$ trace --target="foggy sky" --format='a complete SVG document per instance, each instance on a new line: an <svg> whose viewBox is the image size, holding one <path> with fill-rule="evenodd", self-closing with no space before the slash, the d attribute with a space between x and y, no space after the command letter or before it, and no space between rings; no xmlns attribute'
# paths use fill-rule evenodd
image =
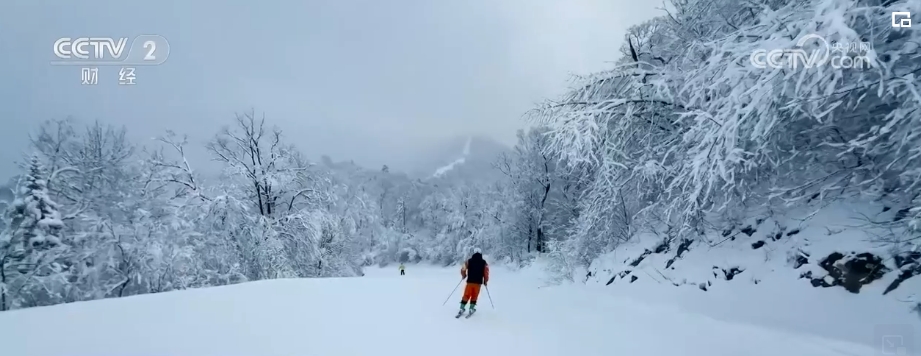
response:
<svg viewBox="0 0 921 356"><path fill-rule="evenodd" d="M234 113L253 109L284 130L288 140L313 158L327 153L335 160L353 160L372 168L386 163L401 169L410 164L413 154L437 141L464 135L487 135L511 146L515 130L524 126L521 115L539 101L561 94L571 73L581 74L606 68L608 62L617 59L625 28L660 14L661 2L618 0L486 0L464 1L438 0L213 1L199 0L148 1L65 1L5 0L0 10L0 178L18 173L14 164L27 150L28 136L43 119L72 117L86 123L94 120L126 126L133 141L145 144L168 128L188 135L197 148L233 119ZM80 67L51 66L53 41L61 37L132 37L142 34L159 34L170 40L170 58L158 67L138 67L136 86L117 85L118 67L100 67L100 83L94 87L80 84ZM191 155L194 160L208 160L205 151L199 147Z"/></svg>

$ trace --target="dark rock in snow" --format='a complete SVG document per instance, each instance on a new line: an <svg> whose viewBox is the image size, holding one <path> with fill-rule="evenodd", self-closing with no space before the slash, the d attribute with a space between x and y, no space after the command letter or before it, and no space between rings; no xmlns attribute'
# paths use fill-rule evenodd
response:
<svg viewBox="0 0 921 356"><path fill-rule="evenodd" d="M797 255L793 262L793 269L797 269L803 265L809 263L808 258L802 254L797 254Z"/></svg>
<svg viewBox="0 0 921 356"><path fill-rule="evenodd" d="M737 275L745 271L736 267L732 267L727 271L726 269L722 269L722 271L724 275L726 280L731 280Z"/></svg>
<svg viewBox="0 0 921 356"><path fill-rule="evenodd" d="M828 272L827 277L831 278L830 283L825 277L821 278L812 278L812 285L818 287L825 287L840 286L853 293L859 293L862 286L870 283L881 278L891 270L881 263L883 259L870 253L862 253L848 259L843 263L838 263L846 256L835 251L819 263L819 266Z"/></svg>
<svg viewBox="0 0 921 356"><path fill-rule="evenodd" d="M781 239L783 235L783 232L777 232L772 239L775 241L777 241Z"/></svg>
<svg viewBox="0 0 921 356"><path fill-rule="evenodd" d="M743 234L744 233L749 236L751 236L757 231L750 225L740 230Z"/></svg>
<svg viewBox="0 0 921 356"><path fill-rule="evenodd" d="M645 258L653 252L647 249L646 249L643 254L642 254L638 257L632 262L631 261L630 266L637 267Z"/></svg>
<svg viewBox="0 0 921 356"><path fill-rule="evenodd" d="M622 279L631 273L631 270L626 270L618 273L611 277L611 278L606 284L606 285L610 285L611 284L615 281L615 279L619 277Z"/></svg>
<svg viewBox="0 0 921 356"><path fill-rule="evenodd" d="M914 267L916 268L907 269L902 271L898 277L884 290L883 295L885 295L899 287L902 282L910 278L921 274L921 264Z"/></svg>
<svg viewBox="0 0 921 356"><path fill-rule="evenodd" d="M907 218L909 211L910 213L910 208L905 208L897 211L893 219L894 223L903 220L906 216Z"/></svg>
<svg viewBox="0 0 921 356"><path fill-rule="evenodd" d="M826 282L823 278L814 278L810 280L810 283L815 287L825 287L825 288L834 286L834 284L830 284Z"/></svg>
<svg viewBox="0 0 921 356"><path fill-rule="evenodd" d="M631 277L630 283L631 283L635 282L638 278L638 277L634 275L632 276Z"/></svg>
<svg viewBox="0 0 921 356"><path fill-rule="evenodd" d="M683 239L679 245L675 256L667 261L665 268L670 268L674 269L672 265L676 260L682 257L683 253L689 251L689 247L693 241L689 239Z"/></svg>
<svg viewBox="0 0 921 356"><path fill-rule="evenodd" d="M683 253L689 251L689 248L693 241L694 240L688 239L683 239L681 243L679 245L676 255L677 259L682 257Z"/></svg>
<svg viewBox="0 0 921 356"><path fill-rule="evenodd" d="M893 256L895 265L899 268L901 268L907 265L921 262L921 252L912 251L907 253L897 254Z"/></svg>
<svg viewBox="0 0 921 356"><path fill-rule="evenodd" d="M833 252L819 263L820 267L831 273L831 271L834 267L834 263L843 258L845 256L842 254L837 252Z"/></svg>
<svg viewBox="0 0 921 356"><path fill-rule="evenodd" d="M703 283L701 283L698 285L699 289L700 289L704 291L705 291L709 290L707 289L707 285Z"/></svg>
<svg viewBox="0 0 921 356"><path fill-rule="evenodd" d="M668 252L669 248L669 243L667 240L663 240L654 250L655 253L663 253Z"/></svg>
<svg viewBox="0 0 921 356"><path fill-rule="evenodd" d="M765 242L761 240L759 240L751 245L752 247L752 249L758 249L764 246L765 244Z"/></svg>
<svg viewBox="0 0 921 356"><path fill-rule="evenodd" d="M882 212L886 212L890 210L891 210L891 208L887 206L884 206L882 210Z"/></svg>
<svg viewBox="0 0 921 356"><path fill-rule="evenodd" d="M883 295L887 294L899 287L901 283L908 279L921 274L921 252L912 251L905 253L897 254L893 256L895 265L902 270L902 271L892 283L884 290Z"/></svg>
<svg viewBox="0 0 921 356"><path fill-rule="evenodd" d="M787 233L786 236L790 236L798 234L801 231L798 229L794 229Z"/></svg>
<svg viewBox="0 0 921 356"><path fill-rule="evenodd" d="M732 230L731 229L727 229L722 232L722 236L725 237L729 236L732 232Z"/></svg>

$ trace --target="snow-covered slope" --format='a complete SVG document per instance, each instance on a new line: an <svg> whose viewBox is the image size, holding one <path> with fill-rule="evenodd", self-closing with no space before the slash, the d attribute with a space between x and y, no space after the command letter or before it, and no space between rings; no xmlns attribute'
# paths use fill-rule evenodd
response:
<svg viewBox="0 0 921 356"><path fill-rule="evenodd" d="M425 268L409 265L406 276L399 277L395 269L373 270L361 278L286 280L261 281L229 286L70 304L0 313L0 351L5 355L36 356L91 355L165 355L176 356L287 355L347 356L362 355L441 356L464 355L553 355L641 355L772 356L877 355L872 347L742 324L729 323L671 308L655 307L626 299L611 298L585 287L541 288L533 279L495 267L488 293L482 292L478 314L469 319L453 319L460 293L454 292L445 307L441 305L460 277L455 269ZM496 309L489 307L491 297Z"/></svg>
<svg viewBox="0 0 921 356"><path fill-rule="evenodd" d="M493 165L502 153L510 152L510 148L489 138L477 136L464 136L443 142L438 145L427 150L419 157L417 165L412 171L412 175L425 179L448 179L465 180L473 182L493 181L502 177L501 172L495 169Z"/></svg>
<svg viewBox="0 0 921 356"><path fill-rule="evenodd" d="M896 284L896 280L918 265L920 253L903 253L900 262L888 248L877 248L873 241L887 232L873 230L867 221L890 221L898 215L897 210L871 203L804 206L783 211L749 213L750 218L738 222L734 228L719 231L693 242L674 241L666 244L661 236L648 234L596 260L589 269L577 274L580 282L597 286L612 294L703 313L727 321L752 323L879 346L881 333L905 335L905 340L921 340L921 311L913 310L921 292L921 277L915 276Z"/></svg>

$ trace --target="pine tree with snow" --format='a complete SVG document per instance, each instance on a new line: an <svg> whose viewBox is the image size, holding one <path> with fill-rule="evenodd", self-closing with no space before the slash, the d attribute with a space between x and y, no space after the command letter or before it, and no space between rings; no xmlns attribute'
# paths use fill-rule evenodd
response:
<svg viewBox="0 0 921 356"><path fill-rule="evenodd" d="M64 226L59 209L59 205L52 201L49 196L43 167L38 157L32 156L27 175L23 177L25 181L21 188L20 195L11 207L10 211L12 223L12 242L22 245L13 248L21 248L25 251L40 250L46 250L61 244L61 233Z"/></svg>
<svg viewBox="0 0 921 356"><path fill-rule="evenodd" d="M58 205L49 198L44 170L38 156L33 156L23 182L19 195L6 212L5 219L8 223L7 229L0 234L0 310L4 310L22 305L24 300L28 300L28 305L53 304L58 295L52 291L54 283L49 283L43 278L55 275L63 269L58 261L61 250L61 235L63 224Z"/></svg>

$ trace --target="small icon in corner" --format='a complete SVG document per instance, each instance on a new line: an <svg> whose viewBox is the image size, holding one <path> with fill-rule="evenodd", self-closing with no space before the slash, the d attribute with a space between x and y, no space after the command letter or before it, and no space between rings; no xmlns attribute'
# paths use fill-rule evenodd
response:
<svg viewBox="0 0 921 356"><path fill-rule="evenodd" d="M98 68L82 68L81 75L81 85L94 85L98 84Z"/></svg>
<svg viewBox="0 0 921 356"><path fill-rule="evenodd" d="M136 77L135 72L135 68L128 68L124 67L119 70L119 85L133 85L137 83L135 83Z"/></svg>
<svg viewBox="0 0 921 356"><path fill-rule="evenodd" d="M910 12L893 12L891 15L891 23L893 28L911 28L911 23Z"/></svg>
<svg viewBox="0 0 921 356"><path fill-rule="evenodd" d="M907 355L907 348L905 344L904 339L902 335L885 335L882 337L881 354L886 355L900 356Z"/></svg>

